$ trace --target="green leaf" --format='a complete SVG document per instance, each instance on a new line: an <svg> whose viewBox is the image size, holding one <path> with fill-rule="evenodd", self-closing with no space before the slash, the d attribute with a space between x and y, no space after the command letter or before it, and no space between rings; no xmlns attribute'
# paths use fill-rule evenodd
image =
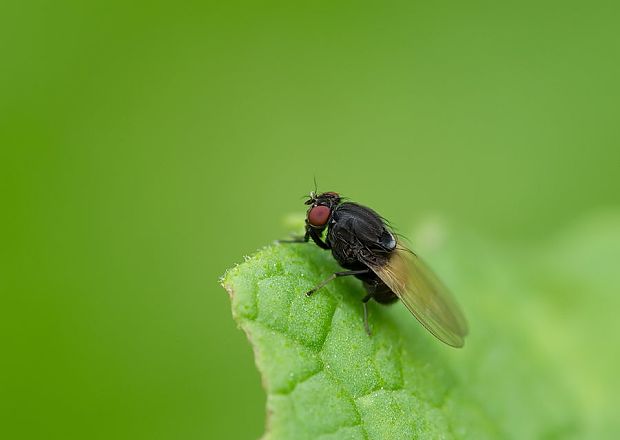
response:
<svg viewBox="0 0 620 440"><path fill-rule="evenodd" d="M597 384L581 380L590 373L586 364L579 371L563 365L563 361L577 358L567 347L571 321L576 317L590 319L578 309L560 314L554 312L556 279L562 279L565 266L554 267L558 254L545 248L537 250L538 259L529 258L530 253L507 253L472 237L460 236L439 252L426 252L465 307L472 331L462 351L446 347L426 332L400 303L387 307L371 302L369 319L373 332L370 337L364 332L361 299L364 294L360 281L350 278L335 280L309 298L302 294L339 268L329 253L309 244L270 245L226 273L221 281L231 296L233 315L250 340L267 395L267 438L276 439L543 438L580 438L587 434L607 432L608 420L588 420L588 409L581 406L581 392ZM580 254L581 248L565 248L574 241L572 236L554 243L563 256ZM620 255L620 244L609 253ZM609 241L598 241L608 247Z"/></svg>

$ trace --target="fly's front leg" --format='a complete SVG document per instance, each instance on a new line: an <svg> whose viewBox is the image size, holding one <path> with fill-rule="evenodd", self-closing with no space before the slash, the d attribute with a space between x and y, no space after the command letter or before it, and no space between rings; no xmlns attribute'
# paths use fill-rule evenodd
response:
<svg viewBox="0 0 620 440"><path fill-rule="evenodd" d="M277 240L277 243L306 243L308 242L310 237L310 233L306 232L304 236L298 236L292 239L284 240Z"/></svg>
<svg viewBox="0 0 620 440"><path fill-rule="evenodd" d="M308 230L306 234L320 247L325 250L330 249L330 247L321 237L322 232L317 232L317 230L312 228Z"/></svg>
<svg viewBox="0 0 620 440"><path fill-rule="evenodd" d="M306 296L310 296L318 290L333 280L339 277L355 275L367 273L369 272L369 269L362 269L360 270L353 270L338 272L336 272L326 279L324 280L312 289L306 292Z"/></svg>

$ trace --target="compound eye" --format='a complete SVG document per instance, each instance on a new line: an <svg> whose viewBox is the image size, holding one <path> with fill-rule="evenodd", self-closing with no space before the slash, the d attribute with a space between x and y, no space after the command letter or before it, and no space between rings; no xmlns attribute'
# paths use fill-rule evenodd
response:
<svg viewBox="0 0 620 440"><path fill-rule="evenodd" d="M325 225L329 219L331 211L327 206L320 205L312 207L307 216L309 223L313 226L319 227Z"/></svg>

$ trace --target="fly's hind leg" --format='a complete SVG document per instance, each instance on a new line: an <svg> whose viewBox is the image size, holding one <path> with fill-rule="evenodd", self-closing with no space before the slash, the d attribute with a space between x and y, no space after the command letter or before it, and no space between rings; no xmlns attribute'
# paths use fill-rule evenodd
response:
<svg viewBox="0 0 620 440"><path fill-rule="evenodd" d="M367 304L370 299L372 299L381 304L390 304L399 299L383 282L376 282L372 283L364 283L368 294L362 299L364 316L364 327L367 333L370 337L371 333L368 320L368 308Z"/></svg>
<svg viewBox="0 0 620 440"><path fill-rule="evenodd" d="M371 332L368 321L368 308L367 304L369 300L373 297L372 293L368 293L362 300L363 308L363 316L364 326L365 330L369 337L370 335L371 337Z"/></svg>

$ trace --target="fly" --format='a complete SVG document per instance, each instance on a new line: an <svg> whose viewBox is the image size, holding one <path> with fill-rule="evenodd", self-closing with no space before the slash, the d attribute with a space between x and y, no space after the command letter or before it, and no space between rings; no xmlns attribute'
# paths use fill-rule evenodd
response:
<svg viewBox="0 0 620 440"><path fill-rule="evenodd" d="M318 246L331 252L336 261L346 270L336 272L307 292L308 297L337 277L354 276L362 281L367 294L362 298L365 330L369 334L367 302L372 299L382 304L390 304L400 299L420 323L432 334L447 345L458 348L464 346L464 339L468 332L466 320L460 308L446 287L420 258L400 242L397 237L388 227L382 217L370 208L351 202L343 202L339 194L334 192L312 193L305 204L309 206L306 217L304 237L290 242L307 242L311 239Z"/></svg>

